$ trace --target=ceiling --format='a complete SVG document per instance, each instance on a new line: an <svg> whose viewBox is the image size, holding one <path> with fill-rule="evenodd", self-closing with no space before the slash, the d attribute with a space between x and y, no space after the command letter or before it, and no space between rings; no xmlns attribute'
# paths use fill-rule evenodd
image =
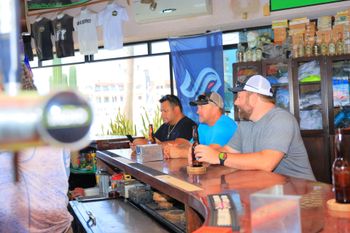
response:
<svg viewBox="0 0 350 233"><path fill-rule="evenodd" d="M183 18L193 17L205 15L208 15L212 13L212 0L132 0L131 4L131 9L133 12L133 16L136 23L147 23L151 22L169 20ZM168 13L162 12L167 9L174 9L176 10ZM154 2L156 6L154 10L151 9L151 3Z"/></svg>

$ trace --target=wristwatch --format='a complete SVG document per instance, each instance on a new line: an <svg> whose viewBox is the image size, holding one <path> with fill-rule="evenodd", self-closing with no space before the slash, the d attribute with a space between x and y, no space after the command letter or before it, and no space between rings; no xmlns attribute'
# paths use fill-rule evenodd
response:
<svg viewBox="0 0 350 233"><path fill-rule="evenodd" d="M220 152L218 156L220 163L220 165L224 165L224 163L227 158L227 153L225 152Z"/></svg>

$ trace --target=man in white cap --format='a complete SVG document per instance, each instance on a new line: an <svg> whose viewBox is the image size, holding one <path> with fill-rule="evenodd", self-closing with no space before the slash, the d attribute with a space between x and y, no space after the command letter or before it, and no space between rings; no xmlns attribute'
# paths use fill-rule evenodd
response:
<svg viewBox="0 0 350 233"><path fill-rule="evenodd" d="M223 114L224 112L224 103L222 97L218 93L214 92L208 92L198 96L196 101L191 101L190 104L192 106L198 106L197 112L199 116L200 123L198 127L198 131L199 139L200 144L206 145L214 147L220 147L226 145L233 135L237 129L237 125L234 120ZM190 144L178 145L176 147L169 145L165 148L165 152L170 152L166 154L165 158L171 158L186 157L190 146Z"/></svg>
<svg viewBox="0 0 350 233"><path fill-rule="evenodd" d="M236 132L227 145L219 149L215 149L202 145L197 146L195 151L197 159L201 162L207 162L213 164L219 164L243 170L263 170L306 179L311 180L315 180L310 164L306 150L300 134L300 130L297 122L293 115L286 111L275 106L273 98L273 93L269 81L261 75L254 75L245 82L231 89L232 92L237 93L237 97L235 103L238 109L241 121Z"/></svg>

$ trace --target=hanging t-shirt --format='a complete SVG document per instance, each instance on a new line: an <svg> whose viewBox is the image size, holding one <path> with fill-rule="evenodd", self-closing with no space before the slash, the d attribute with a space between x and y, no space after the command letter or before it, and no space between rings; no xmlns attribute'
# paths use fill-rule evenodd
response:
<svg viewBox="0 0 350 233"><path fill-rule="evenodd" d="M97 27L97 14L93 13L87 9L83 10L82 10L80 15L79 15L74 18L73 26L74 24L74 30L77 31L79 44L79 49L81 54L86 55L94 54L98 52L98 43L96 27Z"/></svg>
<svg viewBox="0 0 350 233"><path fill-rule="evenodd" d="M73 32L74 28L73 27L73 17L66 14L62 16L58 15L52 22L53 27L54 31L56 54L58 58L72 56L74 56L74 51Z"/></svg>
<svg viewBox="0 0 350 233"><path fill-rule="evenodd" d="M36 50L37 56L40 61L53 59L53 55L52 46L51 36L53 33L52 23L51 20L47 19L48 18L43 17L31 25L31 34L34 39Z"/></svg>
<svg viewBox="0 0 350 233"><path fill-rule="evenodd" d="M126 9L122 7L115 3L111 4L108 4L104 10L99 13L98 18L98 25L102 25L103 30L104 48L109 50L118 49L123 47L123 38L122 25L122 21L127 21L128 17Z"/></svg>
<svg viewBox="0 0 350 233"><path fill-rule="evenodd" d="M24 48L24 53L28 60L33 61L33 53L32 49L31 40L32 39L31 35L22 35L23 46Z"/></svg>

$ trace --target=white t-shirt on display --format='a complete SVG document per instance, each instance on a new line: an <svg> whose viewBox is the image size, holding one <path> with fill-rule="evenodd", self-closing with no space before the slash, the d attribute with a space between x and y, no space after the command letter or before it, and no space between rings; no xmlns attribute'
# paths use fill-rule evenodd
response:
<svg viewBox="0 0 350 233"><path fill-rule="evenodd" d="M103 29L104 48L110 50L119 49L123 47L123 40L122 21L128 21L128 17L126 9L122 7L115 3L111 3L113 4L108 4L106 8L98 14L98 25L101 25Z"/></svg>
<svg viewBox="0 0 350 233"><path fill-rule="evenodd" d="M97 14L94 13L87 9L81 11L80 15L76 16L74 19L74 30L77 31L78 35L79 47L80 53L84 55L89 55L94 54L98 52L98 44L97 31L96 29L98 21L97 20Z"/></svg>

